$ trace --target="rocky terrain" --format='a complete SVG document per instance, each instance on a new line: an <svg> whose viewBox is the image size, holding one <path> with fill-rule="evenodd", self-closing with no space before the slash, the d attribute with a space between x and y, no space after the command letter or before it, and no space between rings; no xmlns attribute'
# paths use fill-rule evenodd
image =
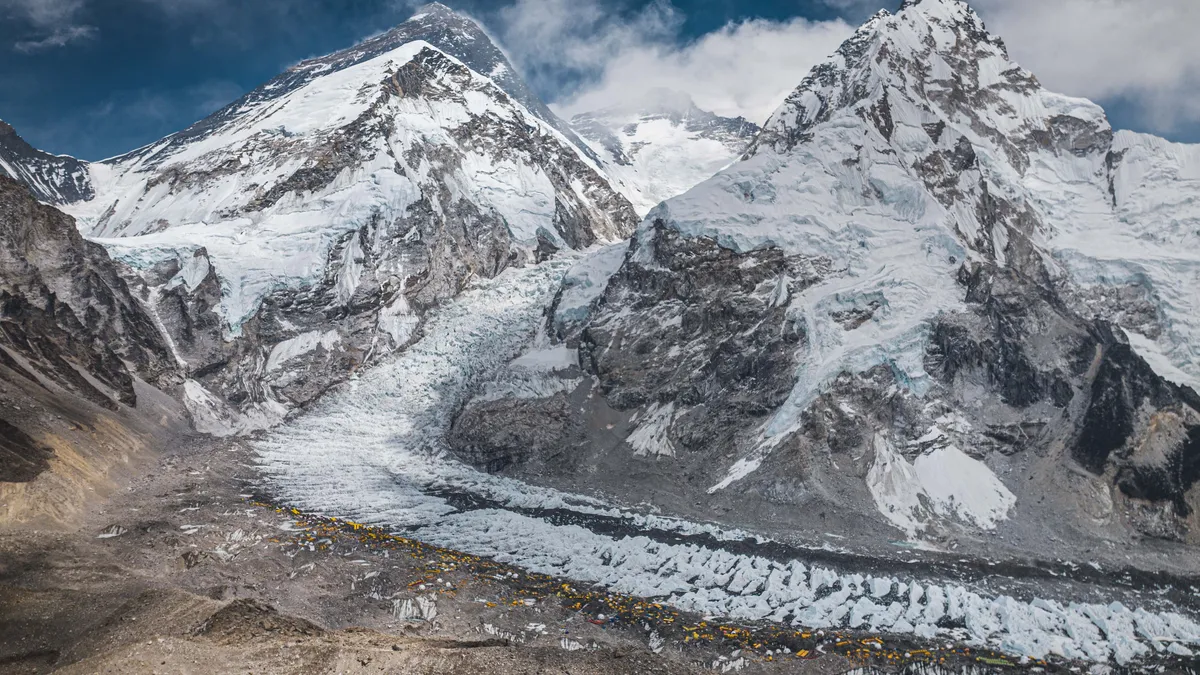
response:
<svg viewBox="0 0 1200 675"><path fill-rule="evenodd" d="M384 673L454 673L466 668L495 673L603 672L694 673L705 653L654 655L637 630L592 623L557 598L530 595L518 574L500 581L498 567L478 572L453 552L371 545L348 533L311 527L294 515L252 503L242 491L253 488L254 474L246 468L246 449L202 441L177 443L172 451L139 462L140 474L122 492L74 521L77 531L0 530L0 657L0 673Z"/></svg>
<svg viewBox="0 0 1200 675"><path fill-rule="evenodd" d="M748 675L894 672L889 664L908 652L913 674L983 673L1009 660L996 653L938 647L930 651L905 641L866 632L805 632L717 621L447 549L438 548L355 523L339 522L261 503L256 491L260 484L249 449L241 442L192 438L137 463L138 473L119 493L77 518L70 531L0 529L0 673L384 673L457 673L469 669L490 673L639 673L643 675L736 672Z"/></svg>
<svg viewBox="0 0 1200 675"><path fill-rule="evenodd" d="M0 269L0 296L3 300L3 365L35 382L46 379L97 405L115 410L119 403L135 406L134 375L155 382L173 367L166 340L131 292L104 248L82 238L73 220L56 209L37 202L23 184L0 177Z"/></svg>
<svg viewBox="0 0 1200 675"><path fill-rule="evenodd" d="M165 338L129 288L103 246L84 240L70 217L38 201L27 187L0 175L0 502L5 523L44 523L71 519L87 502L117 486L123 467L186 428L188 420L178 404L154 386L169 388L178 380Z"/></svg>
<svg viewBox="0 0 1200 675"><path fill-rule="evenodd" d="M26 185L40 201L51 204L64 204L91 199L94 195L87 163L69 156L55 155L34 148L21 138L12 126L0 120L0 175L8 177Z"/></svg>

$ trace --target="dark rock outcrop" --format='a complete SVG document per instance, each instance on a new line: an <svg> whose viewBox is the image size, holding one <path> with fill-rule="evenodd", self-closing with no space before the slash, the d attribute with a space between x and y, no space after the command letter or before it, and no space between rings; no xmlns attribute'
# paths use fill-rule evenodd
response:
<svg viewBox="0 0 1200 675"><path fill-rule="evenodd" d="M53 450L37 442L21 429L0 418L0 483L9 482L14 483L27 482L32 480L49 468L49 460L53 455Z"/></svg>
<svg viewBox="0 0 1200 675"><path fill-rule="evenodd" d="M169 347L154 322L134 296L102 246L83 240L72 219L54 208L37 202L27 188L0 176L0 350L9 367L34 379L42 376L95 403L114 409L118 404L135 405L136 399L132 381L135 374L151 382L170 372L174 366Z"/></svg>

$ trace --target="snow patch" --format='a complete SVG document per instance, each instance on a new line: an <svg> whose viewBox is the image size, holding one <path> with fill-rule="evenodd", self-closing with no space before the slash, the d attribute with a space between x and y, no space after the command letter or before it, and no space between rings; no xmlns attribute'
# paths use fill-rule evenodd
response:
<svg viewBox="0 0 1200 675"><path fill-rule="evenodd" d="M912 537L927 528L933 515L968 524L983 530L992 530L1004 519L1015 505L1016 499L999 478L982 462L967 455L953 445L943 445L922 454L911 463L881 434L876 434L873 443L875 458L867 476L867 485L881 514L894 525ZM945 434L935 427L917 443L928 442L945 438Z"/></svg>
<svg viewBox="0 0 1200 675"><path fill-rule="evenodd" d="M279 343L272 350L267 360L266 367L266 372L274 372L291 360L313 351L319 346L329 352L340 343L341 338L336 329L324 332L316 331L307 332Z"/></svg>
<svg viewBox="0 0 1200 675"><path fill-rule="evenodd" d="M1195 392L1200 393L1200 379L1175 365L1159 346L1156 342L1138 333L1126 329L1125 333L1134 352L1148 364L1154 372L1164 379L1175 384L1191 388Z"/></svg>
<svg viewBox="0 0 1200 675"><path fill-rule="evenodd" d="M560 295L555 309L554 322L557 327L581 324L587 320L593 303L604 294L611 278L617 271L623 262L630 243L626 241L618 244L604 247L585 257L569 270L563 280Z"/></svg>
<svg viewBox="0 0 1200 675"><path fill-rule="evenodd" d="M207 277L211 270L211 266L208 257L200 254L194 254L184 260L180 270L166 285L166 289L172 289L182 284L189 293L193 293Z"/></svg>
<svg viewBox="0 0 1200 675"><path fill-rule="evenodd" d="M1007 515L1016 503L1016 498L1003 483L984 463L969 456L952 444L920 455L913 465L922 487L931 500L935 513L946 518L954 518L985 530L993 530L1000 521L1007 519Z"/></svg>
<svg viewBox="0 0 1200 675"><path fill-rule="evenodd" d="M684 411L676 412L675 403L671 402L664 405L654 402L645 411L637 415L638 426L625 440L634 450L634 456L675 457L676 450L669 437L671 425Z"/></svg>

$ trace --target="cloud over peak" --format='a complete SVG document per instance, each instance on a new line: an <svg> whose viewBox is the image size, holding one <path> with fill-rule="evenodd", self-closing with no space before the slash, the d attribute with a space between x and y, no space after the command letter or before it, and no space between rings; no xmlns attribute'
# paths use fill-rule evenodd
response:
<svg viewBox="0 0 1200 675"><path fill-rule="evenodd" d="M631 13L614 12L610 3L599 0L518 0L499 12L491 27L514 60L539 90L556 92L550 103L564 115L613 106L637 106L665 88L689 94L699 107L727 116L740 116L762 123L815 64L833 52L854 30L845 20L811 21L800 17L780 22L755 19L732 22L697 39L684 38L684 15L670 3L660 0Z"/></svg>

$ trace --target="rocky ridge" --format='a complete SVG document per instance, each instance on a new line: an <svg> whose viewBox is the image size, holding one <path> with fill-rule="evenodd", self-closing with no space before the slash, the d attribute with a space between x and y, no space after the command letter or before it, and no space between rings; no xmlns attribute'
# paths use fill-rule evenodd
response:
<svg viewBox="0 0 1200 675"><path fill-rule="evenodd" d="M97 405L114 410L121 404L135 406L134 376L153 382L172 373L173 365L165 338L130 290L103 246L84 240L72 219L51 206L39 203L25 186L0 176L0 361L7 369L43 386L58 386Z"/></svg>
<svg viewBox="0 0 1200 675"><path fill-rule="evenodd" d="M19 136L12 126L0 120L0 173L26 185L40 201L51 204L64 204L91 199L94 195L86 162L65 155L55 155L36 149Z"/></svg>
<svg viewBox="0 0 1200 675"><path fill-rule="evenodd" d="M162 331L122 277L122 271L101 246L83 239L71 218L51 206L41 203L27 187L0 175L0 527L21 523L55 528L77 517L82 509L115 489L137 458L144 457L188 431L186 415L162 390L173 390L181 381Z"/></svg>

